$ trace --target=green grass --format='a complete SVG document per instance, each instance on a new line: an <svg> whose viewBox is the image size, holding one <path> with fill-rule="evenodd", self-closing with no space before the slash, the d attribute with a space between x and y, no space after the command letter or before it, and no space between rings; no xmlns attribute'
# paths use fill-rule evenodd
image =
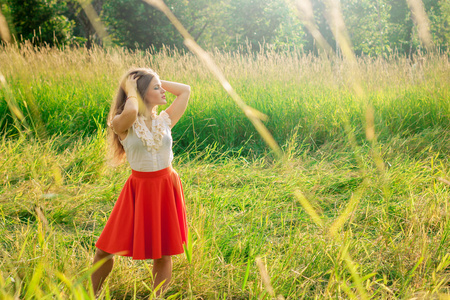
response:
<svg viewBox="0 0 450 300"><path fill-rule="evenodd" d="M298 138L306 148L316 149L327 142L346 137L345 124L348 120L360 142L364 142L365 112L367 102L374 106L377 133L379 141L387 141L394 135L411 136L429 128L440 127L444 130L450 127L450 107L448 99L450 83L449 54L429 55L420 64L402 57L393 57L386 61L381 59L359 58L358 70L341 60L327 60L298 53L278 53L267 51L253 56L236 53L213 53L213 57L244 101L268 115L267 126L281 146L288 141L295 130ZM171 50L154 53L144 52L131 52L121 49L100 50L68 49L34 49L24 46L20 49L11 46L2 48L0 71L4 74L16 101L25 115L29 128L38 130L41 135L93 136L99 127L104 128L109 106L120 77L132 65L153 67L163 79L179 81L192 85L192 94L189 107L174 133L176 154L191 150L201 150L216 142L227 149L242 150L244 155L264 153L265 146L249 121L220 86L198 60L190 55ZM5 92L0 90L0 130L11 135L17 132L5 100ZM353 76L360 78L364 88L364 97L356 98L349 89L349 78Z"/></svg>
<svg viewBox="0 0 450 300"><path fill-rule="evenodd" d="M447 292L448 272L445 267L449 266L448 247L450 187L435 179L439 177L450 178L448 157L435 152L429 147L418 152L397 146L411 143L406 139L397 137L381 147L385 158L393 166L381 175L374 165L370 153L362 148L360 155L365 162L370 186L363 194L359 204L340 233L341 242L334 240L312 222L292 193L295 188L302 190L315 208L321 213L326 224L330 224L344 209L349 199L363 178L351 152L341 148L339 153L332 144L314 153L296 153L283 165L275 164L267 157L251 160L240 157L231 158L212 149L200 154L182 154L176 161L176 168L182 177L186 193L189 225L195 244L191 263L182 255L175 259L173 284L169 292L187 298L258 298L265 294L255 262L256 257L263 257L276 293L290 299L322 297L347 297L342 288L343 283L352 287L352 280L342 261L343 246L348 247L362 277L369 276L363 283L369 295L386 298L407 298L422 293ZM48 295L62 299L78 299L74 290L87 288L88 282L83 276L90 267L95 242L129 172L126 166L115 169L99 167L92 173L92 165L98 162L104 139L101 135L58 154L51 140L44 144L26 140L10 141L3 139L1 147L2 163L8 160L9 167L1 173L2 188L1 219L2 223L1 242L2 251L0 292L25 298L33 277L37 277L38 299ZM116 299L131 299L135 292L138 299L150 294L143 283L149 284L149 273L143 263L119 258L108 284L109 294ZM449 132L431 131L425 136L416 136L415 144L427 139L449 145ZM33 211L38 205L50 223L46 229ZM75 287L69 287L57 275L63 273ZM248 264L249 268L248 278L243 282ZM73 173L72 165L77 165L77 171Z"/></svg>
<svg viewBox="0 0 450 300"><path fill-rule="evenodd" d="M174 276L169 292L176 299L270 299L256 262L260 259L267 270L274 293L288 299L350 298L360 294L346 259L348 252L368 297L390 299L437 297L450 293L449 212L450 186L441 180L450 180L449 155L449 56L429 56L421 66L404 58L392 58L387 61L366 59L358 61L365 92L363 98L357 98L349 91L346 72L355 71L341 61L329 61L299 54L267 53L249 57L241 54L213 53L214 57L243 99L269 116L267 125L286 153L285 161L275 160L244 116L194 57L176 52L130 53L120 50L43 49L37 52L24 49L4 48L0 55L0 71L5 75L15 99L27 117L27 124L16 130L5 100L0 101L3 134L0 144L0 297L6 299L91 299L88 282L95 243L130 171L126 164L116 168L107 167L104 160L106 151L104 124L109 102L119 77L131 65L148 65L157 70L162 78L189 83L193 92L188 112L174 129L177 155L174 164L182 179L187 201L188 222L193 242L190 262L183 254L174 259ZM118 258L105 287L104 299L144 299L150 295L150 262ZM377 142L365 141L365 103L373 104ZM294 194L295 189L302 192L320 217L322 227L314 222ZM336 234L330 234L333 222L344 213L349 202L355 204ZM38 217L37 208L42 211L45 219Z"/></svg>

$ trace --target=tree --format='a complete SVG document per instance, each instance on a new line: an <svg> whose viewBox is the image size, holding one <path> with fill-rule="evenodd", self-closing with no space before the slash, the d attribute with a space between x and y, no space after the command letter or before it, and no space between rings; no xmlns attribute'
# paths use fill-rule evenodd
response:
<svg viewBox="0 0 450 300"><path fill-rule="evenodd" d="M199 44L206 49L237 50L248 43L250 51L258 51L262 44L269 45L276 49L287 49L300 48L307 52L317 52L315 41L295 13L288 0L165 0L165 2ZM356 54L383 55L395 50L401 53L411 54L418 50L421 44L406 0L339 0L347 28ZM101 41L97 38L93 27L77 0L0 0L1 10L10 25L10 30L17 40L30 40L35 44L47 43L52 44L72 43L78 41L88 46ZM140 0L91 0L92 5L101 18L113 40L117 44L124 47L145 49L151 47L158 49L165 45L183 48L183 39L162 12ZM426 12L430 20L430 30L434 43L447 50L450 37L450 0L423 0ZM331 31L327 11L327 0L311 0L316 25L324 38L335 51L338 46Z"/></svg>
<svg viewBox="0 0 450 300"><path fill-rule="evenodd" d="M450 1L446 0L434 0L425 2L425 6L427 10L430 21L431 26L430 30L435 44L443 50L449 49L450 35Z"/></svg>
<svg viewBox="0 0 450 300"><path fill-rule="evenodd" d="M225 18L226 12L224 8L226 5L224 1L210 0L191 0L187 1L178 1L182 3L174 3L171 8L185 26L197 43L203 47L211 49L218 47L222 48L228 40L225 33L225 29L223 25L223 19Z"/></svg>
<svg viewBox="0 0 450 300"><path fill-rule="evenodd" d="M3 5L6 6L11 18L10 28L12 26L16 40L21 41L30 40L34 45L47 44L53 45L56 44L63 44L69 41L72 36L72 32L73 22L68 20L63 14L66 8L65 1L49 0L6 0Z"/></svg>
<svg viewBox="0 0 450 300"><path fill-rule="evenodd" d="M102 18L105 22L116 43L131 48L139 48L144 49L150 47L160 48L164 45L183 47L183 40L181 36L162 12L140 0L110 0L105 2L103 7ZM222 2L213 0L166 0L165 2L190 33L197 42L203 46L210 47L217 41L223 42L222 38L223 34L220 21L223 16L221 9Z"/></svg>
<svg viewBox="0 0 450 300"><path fill-rule="evenodd" d="M94 28L78 0L58 0L61 1L65 1L67 6L67 10L65 12L65 16L70 20L74 21L73 34L74 38L73 42L79 44L84 44L88 49L94 44L101 44L100 40L98 37ZM92 0L90 3L98 15L100 15L102 11L104 0Z"/></svg>
<svg viewBox="0 0 450 300"><path fill-rule="evenodd" d="M139 48L144 49L152 46L159 48L163 45L173 45L178 47L182 47L182 38L162 12L147 4L140 0L109 0L104 3L103 7L102 18L105 22L112 37L114 42L122 46L129 48Z"/></svg>
<svg viewBox="0 0 450 300"><path fill-rule="evenodd" d="M243 43L248 42L253 50L259 50L260 46L265 43L272 43L275 39L279 27L283 20L283 17L289 15L289 10L284 1L276 0L268 0L264 1L252 0L231 0L226 8L226 13L224 25L229 39L228 44L231 48L236 49L238 45Z"/></svg>
<svg viewBox="0 0 450 300"><path fill-rule="evenodd" d="M299 21L286 4L285 0L270 0L266 1L254 0L165 0L166 3L200 45L209 49L218 48L228 50L235 50L248 41L251 49L257 51L262 44L270 44L280 47L284 45L294 46L294 42L298 43L304 39L304 33L301 28ZM182 39L180 35L161 12L139 0L111 0L104 2L102 17L117 44L131 48L147 48L151 46L159 49L163 44L182 47Z"/></svg>
<svg viewBox="0 0 450 300"><path fill-rule="evenodd" d="M296 9L298 9L291 4L293 3L288 3L288 6L284 7L287 11L283 12L282 20L277 29L274 37L271 42L276 50L280 49L281 50L288 51L296 49L300 49L305 50L308 46L309 41L307 40L308 34L307 30L303 28L302 22L298 16Z"/></svg>
<svg viewBox="0 0 450 300"><path fill-rule="evenodd" d="M348 29L355 53L358 55L364 54L374 56L388 53L390 49L388 36L390 27L388 22L390 9L389 1L383 0L368 1L354 0L346 0L343 4L343 13L347 29Z"/></svg>

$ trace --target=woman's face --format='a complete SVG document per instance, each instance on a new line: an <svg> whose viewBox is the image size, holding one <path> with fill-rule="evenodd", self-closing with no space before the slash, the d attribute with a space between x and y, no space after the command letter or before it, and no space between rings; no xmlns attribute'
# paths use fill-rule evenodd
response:
<svg viewBox="0 0 450 300"><path fill-rule="evenodd" d="M165 94L165 90L161 87L161 83L160 79L156 76L154 76L150 83L145 96L145 102L150 105L152 106L159 105L163 105L167 103Z"/></svg>

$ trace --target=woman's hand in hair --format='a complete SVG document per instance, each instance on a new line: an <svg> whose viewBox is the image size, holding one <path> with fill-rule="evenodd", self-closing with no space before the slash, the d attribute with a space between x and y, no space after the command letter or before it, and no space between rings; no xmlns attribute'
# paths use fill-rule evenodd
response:
<svg viewBox="0 0 450 300"><path fill-rule="evenodd" d="M136 120L139 108L139 101L137 95L137 79L133 73L127 77L122 85L123 90L126 94L127 99L124 105L124 108L122 112L114 117L112 121L112 124L115 131L119 136L122 140L126 135L127 131Z"/></svg>
<svg viewBox="0 0 450 300"><path fill-rule="evenodd" d="M136 74L130 74L126 79L123 85L123 88L127 96L136 96L137 94L137 83L138 77L136 77Z"/></svg>

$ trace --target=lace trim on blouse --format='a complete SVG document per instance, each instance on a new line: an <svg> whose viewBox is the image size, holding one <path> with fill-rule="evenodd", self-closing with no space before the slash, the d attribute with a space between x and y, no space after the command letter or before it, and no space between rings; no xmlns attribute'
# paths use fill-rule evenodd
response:
<svg viewBox="0 0 450 300"><path fill-rule="evenodd" d="M145 124L145 120L148 119L143 116L138 116L136 120L133 124L133 129L138 137L143 143L146 147L149 152L153 150L158 150L162 144L162 138L165 132L165 128L169 127L170 129L171 121L169 115L163 110L156 118L152 120L152 126L151 131Z"/></svg>

